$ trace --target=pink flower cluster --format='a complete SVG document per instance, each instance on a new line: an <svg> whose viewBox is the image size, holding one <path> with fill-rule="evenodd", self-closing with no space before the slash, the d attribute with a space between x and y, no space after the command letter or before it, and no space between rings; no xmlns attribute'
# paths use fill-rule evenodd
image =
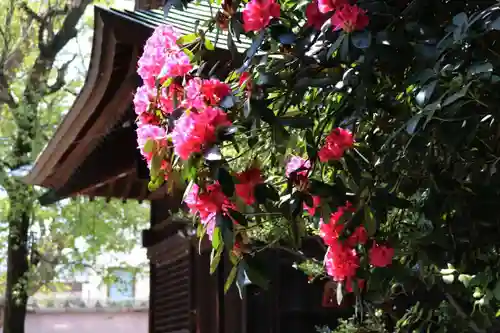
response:
<svg viewBox="0 0 500 333"><path fill-rule="evenodd" d="M323 25L329 18L335 30L342 30L348 33L365 29L369 23L369 18L366 14L366 11L355 5L349 4L349 0L313 0L306 8L307 25L313 27L319 31Z"/></svg>
<svg viewBox="0 0 500 333"><path fill-rule="evenodd" d="M368 240L367 230L362 226L356 227L352 233L345 239L341 239L344 233L344 225L339 221L346 212L354 213L354 209L349 202L345 206L339 207L337 211L331 214L328 224L322 221L320 227L320 236L328 247L328 250L325 257L325 266L328 275L338 282L346 282L345 287L348 292L352 292L352 282L356 277L357 270L360 265L360 259L359 254L355 248L359 245L365 245ZM374 242L372 247L369 251L369 261L372 266L377 267L384 267L390 265L394 254L394 250L384 245L380 245ZM358 279L358 287L363 289L364 281Z"/></svg>
<svg viewBox="0 0 500 333"><path fill-rule="evenodd" d="M161 25L155 29L152 35L147 41L142 55L138 62L138 72L145 84L137 89L134 98L135 111L138 116L137 139L140 151L150 166L150 161L154 153L144 151L144 146L150 139L159 142L158 148L166 146L170 136L174 148L174 153L184 160L188 159L192 154L201 152L215 142L217 129L222 126L230 126L231 122L225 112L217 107L222 99L231 93L231 88L226 84L216 79L203 80L188 74L192 69L189 58L176 43L180 35L171 27L166 25ZM182 107L187 110L174 122L174 127L168 127L165 117L172 113L177 107ZM185 87L179 84L179 78L186 82Z"/></svg>

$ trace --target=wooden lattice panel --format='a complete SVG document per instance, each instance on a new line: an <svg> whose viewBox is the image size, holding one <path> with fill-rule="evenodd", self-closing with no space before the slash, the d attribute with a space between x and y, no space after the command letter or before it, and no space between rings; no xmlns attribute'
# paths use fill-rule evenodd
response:
<svg viewBox="0 0 500 333"><path fill-rule="evenodd" d="M152 317L153 333L190 333L190 292L191 266L189 254L175 260L162 263L161 261L154 265L154 269L152 291L154 294L152 298Z"/></svg>

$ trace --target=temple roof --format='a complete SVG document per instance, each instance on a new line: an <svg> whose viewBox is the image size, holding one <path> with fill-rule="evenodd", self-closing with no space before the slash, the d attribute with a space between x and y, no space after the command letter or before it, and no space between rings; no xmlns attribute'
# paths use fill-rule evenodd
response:
<svg viewBox="0 0 500 333"><path fill-rule="evenodd" d="M151 10L126 11L95 7L94 33L91 59L84 85L71 108L37 160L31 171L24 179L27 183L51 189L39 200L43 204L49 204L66 197L77 195L112 197L125 199L130 198L141 200L166 196L165 189L161 188L153 194L147 191L148 170L137 148L134 121L136 116L132 104L134 90L142 83L136 72L137 61L142 51L142 47L154 28L160 24L171 24L184 34L194 32L198 24L211 17L210 11L215 9L205 1L198 5L192 4L183 12L172 8L165 19L161 11ZM213 63L218 62L229 68L231 64L231 56L227 48L227 32L206 34L216 46L215 52L209 52L206 60ZM249 41L243 39L235 44L240 52L249 47Z"/></svg>

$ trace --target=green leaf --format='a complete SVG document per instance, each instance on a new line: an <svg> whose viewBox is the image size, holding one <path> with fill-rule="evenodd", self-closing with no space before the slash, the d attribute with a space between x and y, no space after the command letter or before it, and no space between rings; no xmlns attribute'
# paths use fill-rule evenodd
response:
<svg viewBox="0 0 500 333"><path fill-rule="evenodd" d="M244 215L238 211L230 209L228 209L228 213L231 217L233 219L239 224L246 227L248 224L248 222Z"/></svg>
<svg viewBox="0 0 500 333"><path fill-rule="evenodd" d="M221 230L220 231L220 235L222 236L222 241L228 251L232 251L234 244L233 223L231 219L225 214L221 213L217 213L216 218L216 223L217 229Z"/></svg>
<svg viewBox="0 0 500 333"><path fill-rule="evenodd" d="M255 269L250 266L247 261L241 261L238 266L238 270L237 275L236 284L239 290L240 298L243 298L243 292L246 286L252 284L256 285L265 290L267 290L269 286L269 281L265 278Z"/></svg>
<svg viewBox="0 0 500 333"><path fill-rule="evenodd" d="M183 52L188 56L191 62L193 62L195 57L195 54L194 56L193 52L186 48L183 48Z"/></svg>
<svg viewBox="0 0 500 333"><path fill-rule="evenodd" d="M293 128L305 129L306 128L312 128L314 125L314 121L310 117L304 116L298 116L294 117L281 117L277 118L277 121L283 126L287 126Z"/></svg>
<svg viewBox="0 0 500 333"><path fill-rule="evenodd" d="M210 270L210 274L213 274L216 270L219 264L224 247L223 246L219 246L216 250L216 248L213 248L211 253Z"/></svg>
<svg viewBox="0 0 500 333"><path fill-rule="evenodd" d="M344 40L346 36L346 34L345 33L341 33L337 39L329 48L327 54L327 59L331 58L334 54L339 48Z"/></svg>
<svg viewBox="0 0 500 333"><path fill-rule="evenodd" d="M218 249L221 247L222 243L222 234L220 229L218 226L214 228L214 231L212 235L212 246L214 249Z"/></svg>
<svg viewBox="0 0 500 333"><path fill-rule="evenodd" d="M323 223L324 223L328 224L330 220L330 217L332 213L332 211L330 207L327 203L321 205L321 215L323 219Z"/></svg>
<svg viewBox="0 0 500 333"><path fill-rule="evenodd" d="M251 45L249 49L247 50L246 55L247 59L251 59L255 55L262 44L265 38L265 31L264 29L260 31L259 34L254 37Z"/></svg>
<svg viewBox="0 0 500 333"><path fill-rule="evenodd" d="M237 275L239 263L235 265L234 264L225 282L224 287L224 293L228 293L227 292L233 283Z"/></svg>
<svg viewBox="0 0 500 333"><path fill-rule="evenodd" d="M182 45L188 44L194 42L198 37L199 36L195 33L190 33L192 34L189 34L182 36L177 40L177 44Z"/></svg>
<svg viewBox="0 0 500 333"><path fill-rule="evenodd" d="M207 50L213 51L215 48L214 44L211 42L209 38L205 38L204 41L204 45Z"/></svg>
<svg viewBox="0 0 500 333"><path fill-rule="evenodd" d="M493 295L496 299L496 300L500 301L500 280L498 280L495 285L495 288L493 290Z"/></svg>
<svg viewBox="0 0 500 333"><path fill-rule="evenodd" d="M143 148L143 150L147 153L152 153L154 150L156 146L156 141L152 139L148 139L145 144Z"/></svg>
<svg viewBox="0 0 500 333"><path fill-rule="evenodd" d="M465 274L461 274L458 276L458 280L467 288L469 287L470 283L471 279L472 281L473 276Z"/></svg>
<svg viewBox="0 0 500 333"><path fill-rule="evenodd" d="M374 215L371 210L370 207L366 206L364 208L364 226L366 230L369 237L372 237L376 232L377 228L377 224Z"/></svg>
<svg viewBox="0 0 500 333"><path fill-rule="evenodd" d="M151 160L150 173L153 178L153 176L155 177L157 176L159 172L161 167L162 159L158 154L154 154Z"/></svg>
<svg viewBox="0 0 500 333"><path fill-rule="evenodd" d="M271 186L267 184L263 183L259 184L254 187L254 194L256 201L260 204L265 204L267 200L276 201L280 200L279 199L279 195L277 191Z"/></svg>
<svg viewBox="0 0 500 333"><path fill-rule="evenodd" d="M366 49L370 47L372 40L372 35L370 31L368 30L364 30L366 31L355 32L351 35L351 39L352 43L356 48L361 49Z"/></svg>
<svg viewBox="0 0 500 333"><path fill-rule="evenodd" d="M406 127L406 132L411 135L413 135L418 125L418 124L422 118L423 114L422 113L418 113L415 115L407 122Z"/></svg>
<svg viewBox="0 0 500 333"><path fill-rule="evenodd" d="M500 30L500 17L496 19L495 18L495 22L494 20L490 25L490 29L495 30Z"/></svg>
<svg viewBox="0 0 500 333"><path fill-rule="evenodd" d="M453 274L449 274L451 275L443 275L442 277L443 281L447 284L452 284L454 282L454 278L455 278Z"/></svg>
<svg viewBox="0 0 500 333"><path fill-rule="evenodd" d="M222 153L219 147L218 146L215 146L211 147L204 152L204 158L209 161L218 161L222 160Z"/></svg>
<svg viewBox="0 0 500 333"><path fill-rule="evenodd" d="M217 179L219 182L221 186L222 191L227 197L231 197L234 195L235 187L234 181L233 178L226 168L222 167L219 167L217 171Z"/></svg>

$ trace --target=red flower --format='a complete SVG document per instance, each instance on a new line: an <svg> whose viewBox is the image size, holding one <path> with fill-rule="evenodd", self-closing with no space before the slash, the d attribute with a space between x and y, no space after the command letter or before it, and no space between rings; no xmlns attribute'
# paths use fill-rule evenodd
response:
<svg viewBox="0 0 500 333"><path fill-rule="evenodd" d="M238 84L239 86L247 89L251 89L251 77L250 73L246 72L243 72L240 76Z"/></svg>
<svg viewBox="0 0 500 333"><path fill-rule="evenodd" d="M392 259L394 255L394 249L386 246L377 244L375 243L371 249L369 250L369 254L370 264L376 267L385 267L391 264L392 263Z"/></svg>
<svg viewBox="0 0 500 333"><path fill-rule="evenodd" d="M216 79L210 79L208 80L204 80L201 89L201 91L207 101L209 105L215 105L219 104L222 99L231 93L231 88L227 84L220 81Z"/></svg>
<svg viewBox="0 0 500 333"><path fill-rule="evenodd" d="M320 30L322 26L327 19L328 17L318 9L318 0L313 0L306 8L306 12L305 10L307 21L306 25L314 27L316 30Z"/></svg>
<svg viewBox="0 0 500 333"><path fill-rule="evenodd" d="M319 158L321 162L326 162L332 160L339 160L343 155L345 151L353 146L354 142L353 136L351 132L345 129L340 128L336 128L328 135L325 141L325 145L321 148L318 154Z"/></svg>
<svg viewBox="0 0 500 333"><path fill-rule="evenodd" d="M323 13L327 13L337 9L344 5L348 4L348 0L318 0L318 6L319 12Z"/></svg>
<svg viewBox="0 0 500 333"><path fill-rule="evenodd" d="M259 31L263 29L269 25L271 18L280 18L280 5L274 0L252 0L247 3L243 11L243 27L246 32L253 31Z"/></svg>
<svg viewBox="0 0 500 333"><path fill-rule="evenodd" d="M365 244L368 238L367 232L364 226L358 226L354 231L349 237L347 240L347 244L352 247L356 246L358 244Z"/></svg>
<svg viewBox="0 0 500 333"><path fill-rule="evenodd" d="M346 212L354 212L354 209L348 201L345 206L339 207L337 211L331 214L328 224L321 220L320 231L320 236L323 240L325 244L331 246L336 243L344 228L344 224L339 224L338 222L342 216Z"/></svg>
<svg viewBox="0 0 500 333"><path fill-rule="evenodd" d="M319 206L321 202L321 198L318 196L312 196L313 204L313 205L314 206L310 207L304 202L303 206L305 210L310 214L308 215L314 216L316 212L316 208L319 207Z"/></svg>
<svg viewBox="0 0 500 333"><path fill-rule="evenodd" d="M334 13L331 19L332 25L334 26L334 30L339 30L341 29L348 33L365 29L369 22L369 18L366 14L366 11L355 5L346 4Z"/></svg>
<svg viewBox="0 0 500 333"><path fill-rule="evenodd" d="M254 191L254 187L259 184L263 183L263 177L262 179L261 171L257 168L251 168L247 170L236 175L236 177L239 183L235 185L235 190L237 195L243 199L246 204L251 205L255 202Z"/></svg>
<svg viewBox="0 0 500 333"><path fill-rule="evenodd" d="M355 276L357 268L359 267L360 261L359 257L357 256L356 251L338 241L330 246L325 258L325 263L327 274L331 276L335 281L343 281L347 279Z"/></svg>

